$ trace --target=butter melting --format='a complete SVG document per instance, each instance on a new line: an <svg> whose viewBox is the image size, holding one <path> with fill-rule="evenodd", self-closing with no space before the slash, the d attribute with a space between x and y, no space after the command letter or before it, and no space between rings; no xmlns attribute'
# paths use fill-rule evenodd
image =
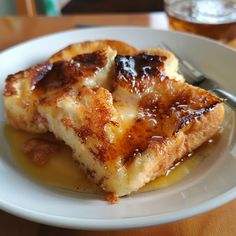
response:
<svg viewBox="0 0 236 236"><path fill-rule="evenodd" d="M17 130L7 125L5 127L5 133L8 141L11 147L13 156L22 169L31 177L37 181L48 186L86 193L93 193L100 194L103 192L96 185L89 180L87 178L78 165L73 159L71 149L63 143L60 143L60 152L52 153L47 164L41 167L35 165L23 151L22 147L26 141L32 138L38 138L51 139L53 138L51 134L33 134L18 130ZM178 182L191 172L191 170L197 166L211 151L218 139L219 134L215 136L214 141L207 142L194 152L192 156L177 164L169 171L167 175L158 178L152 181L140 189L139 192L146 192L168 187Z"/></svg>

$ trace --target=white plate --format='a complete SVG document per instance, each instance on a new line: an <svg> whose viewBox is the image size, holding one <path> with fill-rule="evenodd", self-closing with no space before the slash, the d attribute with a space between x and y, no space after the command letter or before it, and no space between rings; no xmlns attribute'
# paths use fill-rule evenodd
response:
<svg viewBox="0 0 236 236"><path fill-rule="evenodd" d="M0 107L0 119L1 123L0 138L0 205L2 209L18 216L42 223L70 228L93 229L116 229L149 226L174 221L206 211L225 203L236 197L236 144L235 113L228 111L226 117L224 134L212 153L184 179L171 187L153 192L134 194L129 197L122 198L119 204L111 205L96 195L65 192L54 190L38 184L25 175L16 164L11 154L10 148L4 137L3 130L3 125L5 121L2 101ZM216 80L229 90L236 92L236 52L215 42L203 38L180 33L160 31L144 28L105 27L99 28L67 31L35 39L6 50L0 54L0 72L1 92L3 87L5 77L9 74L25 68L35 63L42 61L58 50L71 43L85 40L100 39L116 39L125 41L139 48L156 48L161 41L166 42L182 56L197 66L202 72Z"/></svg>

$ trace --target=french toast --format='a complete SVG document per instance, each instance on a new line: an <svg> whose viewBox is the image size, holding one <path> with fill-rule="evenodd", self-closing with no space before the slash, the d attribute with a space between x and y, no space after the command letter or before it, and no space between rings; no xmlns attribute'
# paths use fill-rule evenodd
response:
<svg viewBox="0 0 236 236"><path fill-rule="evenodd" d="M63 50L58 52L45 62L29 68L24 71L21 71L13 75L9 75L6 81L6 85L4 91L4 100L8 121L11 126L31 132L40 133L44 133L48 131L46 120L41 117L37 110L39 100L39 96L33 92L35 84L46 74L59 74L61 73L73 80L74 82L82 78L81 74L76 73L76 62L81 64L85 73L83 76L85 79L84 83L88 86L97 86L92 80L94 74L98 74L97 77L100 77L100 81L102 84L103 70L110 70L111 64L116 54L116 51L111 49L108 44L114 45L118 45L124 50L122 51L128 53L137 51L136 49L122 42L116 41L100 40L95 42L87 41L80 44L70 45ZM79 55L87 53L87 62L79 62ZM90 62L90 68L84 67L83 66L89 64L88 60L98 61L96 65ZM66 61L68 57L70 59L64 64L59 61ZM77 56L77 59L72 62L73 57ZM74 72L72 68L75 68ZM93 52L97 53L92 54Z"/></svg>
<svg viewBox="0 0 236 236"><path fill-rule="evenodd" d="M87 42L71 45L49 58L45 63L8 77L3 95L9 123L13 126L27 131L38 132L51 131L57 138L61 139L72 148L74 157L89 178L106 192L121 196L127 195L135 191L153 179L166 173L173 164L208 140L216 133L224 118L224 112L223 103L221 99L200 88L185 83L182 76L178 74L178 63L173 53L160 49L149 49L140 51L122 42L107 40L98 40L93 42ZM25 116L19 116L22 112ZM31 98L26 101L27 96ZM33 117L37 114L37 119Z"/></svg>

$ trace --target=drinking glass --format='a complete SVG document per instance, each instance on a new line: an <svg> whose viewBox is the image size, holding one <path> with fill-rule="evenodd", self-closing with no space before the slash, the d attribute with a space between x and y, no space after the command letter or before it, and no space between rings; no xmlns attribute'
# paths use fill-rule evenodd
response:
<svg viewBox="0 0 236 236"><path fill-rule="evenodd" d="M236 36L236 0L164 0L165 4L165 10L168 16L169 24L170 29L188 32L201 35L225 42L233 40Z"/></svg>

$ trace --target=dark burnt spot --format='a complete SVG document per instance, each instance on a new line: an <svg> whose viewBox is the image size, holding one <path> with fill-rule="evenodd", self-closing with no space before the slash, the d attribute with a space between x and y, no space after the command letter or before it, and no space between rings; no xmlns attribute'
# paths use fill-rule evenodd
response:
<svg viewBox="0 0 236 236"><path fill-rule="evenodd" d="M73 59L79 66L84 75L88 75L91 73L93 73L98 70L105 66L107 59L106 53L104 51L100 50L92 53L83 54L75 56Z"/></svg>
<svg viewBox="0 0 236 236"><path fill-rule="evenodd" d="M158 75L161 69L162 71L164 64L165 59L166 61L166 57L162 56L155 55L151 55L144 53L142 53L135 56L123 56L117 55L115 59L116 69L128 79L132 79L135 77L146 77L153 76Z"/></svg>
<svg viewBox="0 0 236 236"><path fill-rule="evenodd" d="M163 79L162 70L163 72L164 63L167 57L155 55L150 55L146 53L142 53L135 56L123 56L117 55L115 59L115 81L122 86L129 88L130 92L136 93L143 92L150 86L151 81L153 77L157 77L162 80Z"/></svg>
<svg viewBox="0 0 236 236"><path fill-rule="evenodd" d="M38 89L52 89L64 87L68 85L72 85L80 79L93 75L97 71L104 67L107 61L107 57L104 51L96 51L96 52L85 54L78 55L69 61L60 61L53 63L47 63L40 65L36 68L34 68L34 72L31 83L31 90Z"/></svg>
<svg viewBox="0 0 236 236"><path fill-rule="evenodd" d="M33 76L31 80L31 90L34 90L36 85L44 78L45 78L45 75L46 77L48 73L52 70L53 66L53 64L49 63L44 63L46 64L36 66L34 72Z"/></svg>
<svg viewBox="0 0 236 236"><path fill-rule="evenodd" d="M40 75L41 76L36 76L32 81L32 89L52 89L64 87L66 85L75 83L79 77L80 78L82 75L80 69L75 62L71 61L58 61L60 62L55 62L51 67L47 67L48 70L43 71Z"/></svg>

